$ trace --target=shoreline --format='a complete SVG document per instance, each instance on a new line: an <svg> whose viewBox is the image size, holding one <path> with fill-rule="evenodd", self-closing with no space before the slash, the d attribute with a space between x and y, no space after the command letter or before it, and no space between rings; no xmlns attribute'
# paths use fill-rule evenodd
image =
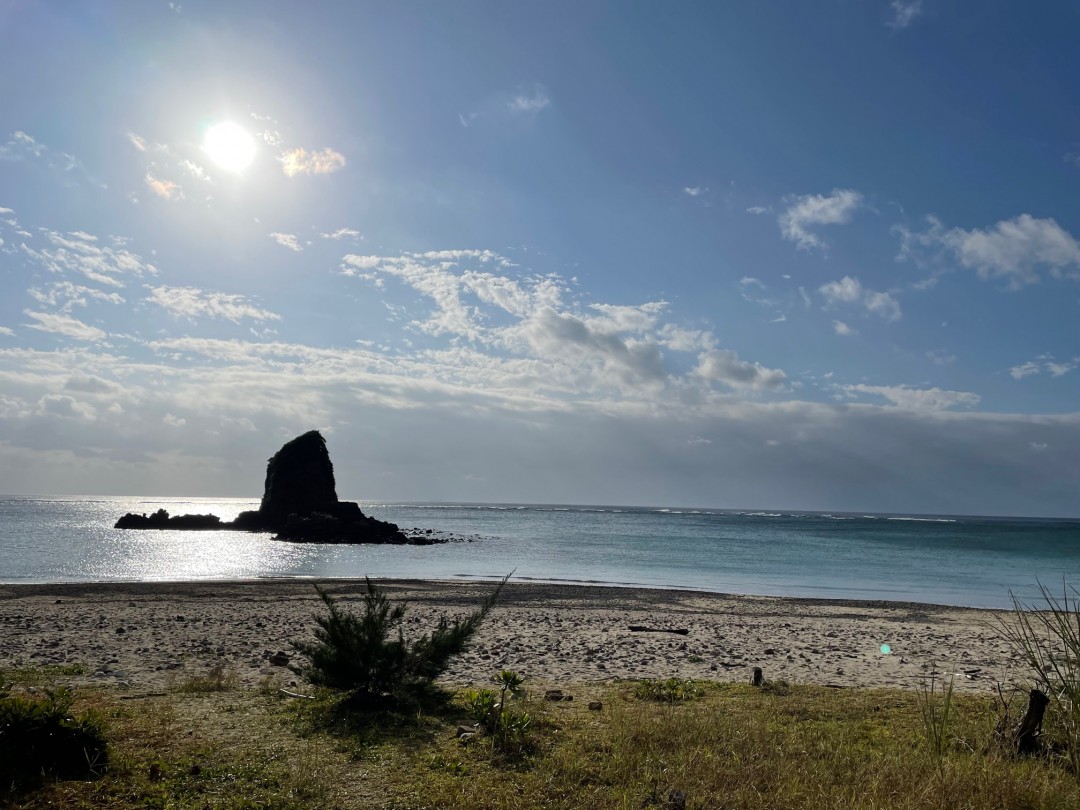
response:
<svg viewBox="0 0 1080 810"><path fill-rule="evenodd" d="M703 591L579 584L510 581L469 651L454 662L444 679L448 684L481 684L502 668L516 669L534 683L604 682L619 679L680 677L731 682L748 680L754 666L762 666L766 678L837 687L917 687L933 673L939 678L954 675L957 689L987 691L1024 673L1010 668L1011 652L992 624L1010 615L1009 611L906 602L717 594ZM87 670L75 680L136 689L162 689L220 665L248 686L270 677L290 684L297 676L272 660L279 652L291 654L291 640L310 638L322 607L313 586L318 583L351 608L365 588L363 579L317 578L263 578L243 580L20 584L0 584L0 668L83 664ZM407 635L426 632L441 616L463 616L492 588L489 581L384 579L375 581L392 599L410 602L403 626ZM667 630L684 628L686 634L629 631L631 625Z"/></svg>
<svg viewBox="0 0 1080 810"><path fill-rule="evenodd" d="M778 600L797 604L846 606L889 607L925 610L953 610L1000 614L1012 613L1012 607L992 607L944 602L926 602L902 599L868 599L722 591L675 585L671 586L625 582L514 577L508 585L574 589L589 588L618 591L655 591L675 594L707 596L729 599L751 599ZM308 584L336 583L347 584L363 583L366 577L327 577L312 575L265 575L223 579L213 578L174 580L119 579L88 581L7 581L0 579L0 601L6 589L27 590L31 589L68 588L108 589L113 587L134 589L143 586L153 589L192 586L230 585L262 582ZM490 578L467 576L447 578L390 577L370 576L371 581L381 585L436 584L451 587L457 585L492 585L500 581L499 577Z"/></svg>

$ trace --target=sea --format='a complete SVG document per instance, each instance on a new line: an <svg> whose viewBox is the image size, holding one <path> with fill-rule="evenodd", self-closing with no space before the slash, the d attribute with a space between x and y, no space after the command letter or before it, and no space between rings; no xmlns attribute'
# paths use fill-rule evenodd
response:
<svg viewBox="0 0 1080 810"><path fill-rule="evenodd" d="M299 544L276 541L271 535L231 531L124 531L112 527L125 512L150 513L164 507L170 514L214 514L231 521L239 511L257 508L258 499L111 497L0 497L0 583L142 582L276 578L391 578L491 580L513 573L513 581L687 589L725 593L837 599L898 601L994 608L1011 608L1013 598L1040 605L1043 586L1059 597L1080 585L1080 520L1055 519L562 505L359 502L366 513L408 529L419 528L454 534L456 542L427 546L391 546Z"/></svg>

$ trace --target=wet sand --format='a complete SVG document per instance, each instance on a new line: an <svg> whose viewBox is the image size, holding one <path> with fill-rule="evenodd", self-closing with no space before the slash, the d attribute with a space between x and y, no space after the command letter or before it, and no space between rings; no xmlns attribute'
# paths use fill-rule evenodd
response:
<svg viewBox="0 0 1080 810"><path fill-rule="evenodd" d="M481 683L503 668L515 669L535 683L555 684L672 677L733 681L748 681L755 666L762 667L766 678L840 687L917 687L935 670L939 676L954 674L957 688L986 691L1022 677L994 625L1003 612L922 604L736 596L687 591L510 582L467 653L457 660L444 678L450 684ZM292 653L291 640L312 638L314 614L323 610L310 580L266 580L220 582L0 585L0 668L81 663L86 672L75 680L142 690L164 689L220 665L251 686L270 676L288 683L297 679L282 663ZM380 581L392 600L408 600L405 634L428 632L439 616L460 617L477 604L493 585L473 582ZM319 580L331 593L354 606L364 588L363 581ZM681 629L687 634L630 631L632 625L659 631Z"/></svg>

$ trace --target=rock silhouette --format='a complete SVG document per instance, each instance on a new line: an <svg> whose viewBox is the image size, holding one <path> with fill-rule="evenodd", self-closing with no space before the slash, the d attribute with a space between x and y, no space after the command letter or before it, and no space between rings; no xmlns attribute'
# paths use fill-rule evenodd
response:
<svg viewBox="0 0 1080 810"><path fill-rule="evenodd" d="M324 439L317 430L312 430L286 443L268 462L264 490L259 513L267 521L284 521L291 515L334 514L339 505L336 489L333 466Z"/></svg>
<svg viewBox="0 0 1080 810"><path fill-rule="evenodd" d="M409 536L402 532L396 524L376 519L364 514L357 503L338 501L333 468L324 437L314 429L286 443L268 462L263 496L258 510L241 512L233 522L224 522L214 515L184 515L172 517L162 508L150 516L127 513L117 521L114 528L191 530L226 529L277 533L276 539L298 542L339 543L412 544L425 545L447 541L428 532Z"/></svg>

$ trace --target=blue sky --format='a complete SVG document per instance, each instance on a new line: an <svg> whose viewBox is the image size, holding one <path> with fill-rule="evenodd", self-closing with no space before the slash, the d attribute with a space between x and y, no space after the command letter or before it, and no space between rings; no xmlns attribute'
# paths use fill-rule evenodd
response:
<svg viewBox="0 0 1080 810"><path fill-rule="evenodd" d="M370 499L565 502L1080 516L1080 105L1079 8L1070 3L841 0L708 3L392 3L0 2L0 493L259 495L264 460L283 440L315 426L326 432L343 496Z"/></svg>

